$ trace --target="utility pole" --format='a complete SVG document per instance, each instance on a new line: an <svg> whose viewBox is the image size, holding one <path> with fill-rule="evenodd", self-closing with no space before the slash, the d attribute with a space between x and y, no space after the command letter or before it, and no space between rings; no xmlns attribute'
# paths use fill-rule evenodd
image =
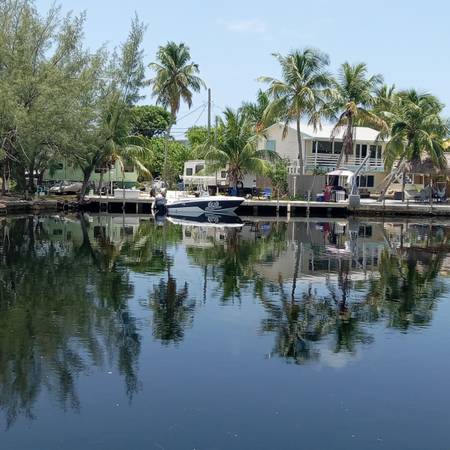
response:
<svg viewBox="0 0 450 450"><path fill-rule="evenodd" d="M217 148L218 134L218 117L216 114L215 119L214 138L214 147ZM216 195L219 195L219 188L218 184L217 169L215 174L216 178L216 181L215 179L216 185Z"/></svg>
<svg viewBox="0 0 450 450"><path fill-rule="evenodd" d="M211 90L212 89L208 88L208 119L207 117L208 122L207 126L208 134L208 143L210 143L211 135Z"/></svg>

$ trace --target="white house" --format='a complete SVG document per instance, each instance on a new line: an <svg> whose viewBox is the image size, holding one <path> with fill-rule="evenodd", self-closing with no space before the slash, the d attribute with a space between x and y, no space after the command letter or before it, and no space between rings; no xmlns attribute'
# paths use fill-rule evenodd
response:
<svg viewBox="0 0 450 450"><path fill-rule="evenodd" d="M325 125L315 130L311 125L301 124L300 129L302 145L303 167L303 174L299 165L298 154L297 127L295 123L289 125L286 135L283 139L284 124L276 123L267 129L265 133L265 139L261 139L258 145L260 149L266 149L275 151L283 158L289 160L289 174L294 175L303 175L324 174L335 169L343 146L342 139L344 131L342 128L333 138L332 133L334 127L330 125ZM385 146L385 142L378 139L379 131L366 127L356 127L355 132L353 153L348 156L347 160L342 161L340 168L355 172L369 155L369 157L361 170L361 174L357 181L359 186L370 191L375 189L385 176L384 172L383 153Z"/></svg>

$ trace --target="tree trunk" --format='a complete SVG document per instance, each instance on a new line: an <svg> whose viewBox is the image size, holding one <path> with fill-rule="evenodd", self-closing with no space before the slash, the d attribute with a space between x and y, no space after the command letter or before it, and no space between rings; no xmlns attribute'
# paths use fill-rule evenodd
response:
<svg viewBox="0 0 450 450"><path fill-rule="evenodd" d="M404 167L402 174L402 202L404 202L405 198L405 190L406 178L405 180L406 174L406 170Z"/></svg>
<svg viewBox="0 0 450 450"><path fill-rule="evenodd" d="M4 162L2 166L2 196L6 194L6 186L7 182L6 171L6 163Z"/></svg>
<svg viewBox="0 0 450 450"><path fill-rule="evenodd" d="M103 169L101 169L99 182L98 187L96 191L97 194L100 195L102 187L103 181L104 173Z"/></svg>
<svg viewBox="0 0 450 450"><path fill-rule="evenodd" d="M82 187L80 192L79 199L82 202L84 202L85 197L87 188L89 183L92 171L92 169L88 168L90 169L83 170L83 180Z"/></svg>
<svg viewBox="0 0 450 450"><path fill-rule="evenodd" d="M340 167L345 157L345 162L348 162L348 156L353 149L353 119L352 115L348 115L348 119L347 128L344 136L342 149L340 154L336 165L336 169L340 168Z"/></svg>
<svg viewBox="0 0 450 450"><path fill-rule="evenodd" d="M164 180L167 184L169 183L168 178L168 148L169 140L171 129L174 123L175 123L176 117L175 113L172 109L171 113L172 117L171 118L165 134L164 152L164 156L163 177L163 182Z"/></svg>
<svg viewBox="0 0 450 450"><path fill-rule="evenodd" d="M402 170L403 170L403 161L404 157L402 157L399 162L397 169L397 170L391 172L386 185L384 189L382 191L377 201L383 201L385 198L387 191L392 183L396 175Z"/></svg>
<svg viewBox="0 0 450 450"><path fill-rule="evenodd" d="M300 123L300 118L299 115L296 119L297 131L298 154L298 158L300 170L300 174L303 175L303 169L304 165L303 158L303 152L301 136Z"/></svg>
<svg viewBox="0 0 450 450"><path fill-rule="evenodd" d="M29 194L33 194L35 190L34 179L34 165L32 164L31 163L28 169L28 191L31 193Z"/></svg>

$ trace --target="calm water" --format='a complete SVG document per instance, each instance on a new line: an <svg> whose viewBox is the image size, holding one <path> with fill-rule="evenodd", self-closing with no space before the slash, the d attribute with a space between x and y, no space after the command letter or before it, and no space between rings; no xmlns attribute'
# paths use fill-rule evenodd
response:
<svg viewBox="0 0 450 450"><path fill-rule="evenodd" d="M169 224L156 226L149 218L84 216L11 219L0 221L0 446L1 450L180 449L450 449L450 226L443 224L317 219L292 223L247 223L241 228L222 229Z"/></svg>

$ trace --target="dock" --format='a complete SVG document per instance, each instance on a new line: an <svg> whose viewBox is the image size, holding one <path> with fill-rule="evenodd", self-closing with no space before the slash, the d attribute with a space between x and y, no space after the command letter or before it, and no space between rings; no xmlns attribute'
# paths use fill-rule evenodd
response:
<svg viewBox="0 0 450 450"><path fill-rule="evenodd" d="M301 217L309 216L330 217L344 217L350 215L375 216L417 216L421 217L432 216L445 216L450 217L450 203L421 203L413 201L387 200L380 202L374 199L362 199L358 208L350 208L347 201L335 202L327 202L292 200L272 200L246 199L238 209L236 214L244 216ZM87 198L89 202L86 207L89 211L96 212L138 214L151 214L154 198L146 193L140 193L139 197L131 199L109 196L91 196Z"/></svg>

